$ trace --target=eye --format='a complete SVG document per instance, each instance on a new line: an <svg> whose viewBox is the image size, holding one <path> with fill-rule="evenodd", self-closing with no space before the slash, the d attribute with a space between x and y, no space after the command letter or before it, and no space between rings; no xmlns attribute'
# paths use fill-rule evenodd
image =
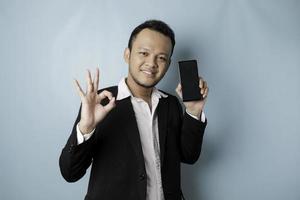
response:
<svg viewBox="0 0 300 200"><path fill-rule="evenodd" d="M160 56L159 59L160 61L164 61L164 62L168 60L163 56Z"/></svg>
<svg viewBox="0 0 300 200"><path fill-rule="evenodd" d="M148 52L139 52L139 54L143 56L147 56L148 54Z"/></svg>

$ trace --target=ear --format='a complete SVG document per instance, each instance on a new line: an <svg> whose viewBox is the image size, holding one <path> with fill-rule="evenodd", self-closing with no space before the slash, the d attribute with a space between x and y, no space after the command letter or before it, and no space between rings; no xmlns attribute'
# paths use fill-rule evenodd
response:
<svg viewBox="0 0 300 200"><path fill-rule="evenodd" d="M124 56L125 63L126 62L128 65L129 63L130 53L130 49L127 47L126 49L125 47L124 53L123 57Z"/></svg>

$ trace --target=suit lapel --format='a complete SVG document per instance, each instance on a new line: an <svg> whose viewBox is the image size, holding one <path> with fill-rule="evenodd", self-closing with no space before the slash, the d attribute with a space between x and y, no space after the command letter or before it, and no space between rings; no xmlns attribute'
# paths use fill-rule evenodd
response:
<svg viewBox="0 0 300 200"><path fill-rule="evenodd" d="M143 163L143 167L144 165L144 160L142 148L141 143L140 136L133 107L131 102L130 97L129 97L119 101L117 101L117 103L120 109L120 113L121 115L125 115L126 121L123 123L126 123L126 126L123 126L128 130L124 130L124 132L126 132L129 140L133 148L139 163Z"/></svg>
<svg viewBox="0 0 300 200"><path fill-rule="evenodd" d="M131 101L130 97L128 97L121 100L117 100L116 103L118 108L118 112L117 115L125 116L120 118L125 119L127 120L122 120L122 125L120 126L127 130L120 130L125 132L131 145L134 150L137 159L140 164L141 162L144 167L144 160L142 148L141 143L140 136L135 115ZM115 87L107 88L108 91L112 92L113 96L117 98L118 92L118 86L113 86ZM107 99L105 99L104 105L108 103L110 101Z"/></svg>
<svg viewBox="0 0 300 200"><path fill-rule="evenodd" d="M140 137L135 115L132 104L130 98L130 97L127 98L120 101L117 101L117 103L120 108L120 114L122 115L126 115L126 121L127 125L124 127L128 127L127 134L128 132L128 138L133 148L137 158L139 162L144 163L144 159L143 154ZM167 98L160 98L157 108L158 122L159 139L160 151L161 165L163 165L165 150L165 144L167 132L167 128L168 112L169 112L168 107L168 103Z"/></svg>
<svg viewBox="0 0 300 200"><path fill-rule="evenodd" d="M163 165L165 149L165 144L167 132L167 128L168 112L168 103L166 99L167 98L160 98L160 100L157 109L158 121L159 139L160 147L160 151L161 165Z"/></svg>

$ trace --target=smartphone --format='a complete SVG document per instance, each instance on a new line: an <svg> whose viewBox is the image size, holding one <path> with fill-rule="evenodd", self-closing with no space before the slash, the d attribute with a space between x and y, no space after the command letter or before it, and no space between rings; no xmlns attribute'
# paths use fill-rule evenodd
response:
<svg viewBox="0 0 300 200"><path fill-rule="evenodd" d="M179 66L179 70L180 78L182 89L182 97L184 102L187 101L203 100L203 97L200 92L199 83L198 69L196 60L186 60L184 61L180 61L178 62Z"/></svg>

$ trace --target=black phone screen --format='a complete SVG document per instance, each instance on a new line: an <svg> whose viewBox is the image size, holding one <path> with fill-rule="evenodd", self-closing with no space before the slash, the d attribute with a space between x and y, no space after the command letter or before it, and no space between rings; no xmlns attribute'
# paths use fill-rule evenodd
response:
<svg viewBox="0 0 300 200"><path fill-rule="evenodd" d="M187 101L202 100L203 98L200 92L199 83L198 69L196 60L188 60L184 61L179 61L179 67L180 77L182 88L182 93L183 101Z"/></svg>

